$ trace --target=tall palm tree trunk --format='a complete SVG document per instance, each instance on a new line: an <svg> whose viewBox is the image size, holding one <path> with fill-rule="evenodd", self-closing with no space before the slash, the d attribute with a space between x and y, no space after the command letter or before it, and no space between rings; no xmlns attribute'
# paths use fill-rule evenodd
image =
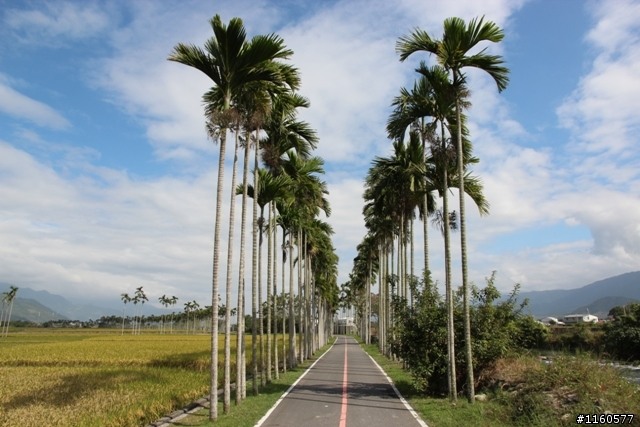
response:
<svg viewBox="0 0 640 427"><path fill-rule="evenodd" d="M389 321L389 327L391 331L391 340L395 340L394 322L395 324L395 313L392 305L394 294L394 287L398 288L398 283L394 283L396 285L391 287L390 293L388 301L390 310L389 313L390 314ZM390 271L392 276L394 273L394 264L396 255L395 254L395 238L391 237L391 262ZM393 355L394 361L395 359L395 355ZM396 293L397 295L397 288Z"/></svg>
<svg viewBox="0 0 640 427"><path fill-rule="evenodd" d="M413 281L415 276L414 271L414 220L412 217L409 224L410 232L410 255L409 259L410 263L410 272L409 287L409 291L410 295L409 296L410 306L413 307L413 300L414 296L413 289Z"/></svg>
<svg viewBox="0 0 640 427"><path fill-rule="evenodd" d="M285 284L286 276L284 269L285 269L285 257L286 245L285 241L286 237L286 231L284 227L282 227L282 249L281 253L282 257L282 271L281 276L282 276L280 292L282 296L282 372L287 372L287 341L286 337L287 325L286 325L288 317L286 312L288 304L286 300Z"/></svg>
<svg viewBox="0 0 640 427"><path fill-rule="evenodd" d="M5 324L4 337L7 337L11 319L14 300L13 298L10 298L9 307L6 323Z"/></svg>
<svg viewBox="0 0 640 427"><path fill-rule="evenodd" d="M382 293L382 283L381 281L383 273L381 244L378 244L377 251L378 249L379 268L377 277L378 281L378 347L381 353L383 353L382 346L382 340L384 336L384 327L382 324L384 317L384 297Z"/></svg>
<svg viewBox="0 0 640 427"><path fill-rule="evenodd" d="M367 322L366 326L367 332L366 343L371 345L371 333L372 335L371 326L371 317L372 319L371 310L371 306L372 274L372 262L371 257L368 262L368 270L367 283L366 306L366 322Z"/></svg>
<svg viewBox="0 0 640 427"><path fill-rule="evenodd" d="M259 233L257 216L258 206L258 196L260 193L258 176L259 168L258 156L259 150L259 132L256 132L254 158L253 186L254 190L253 209L253 220L252 224L253 236L252 277L252 378L252 387L254 395L258 395L258 362L257 345L256 341L257 337L257 325L259 310L258 293L262 289L258 289L260 281L258 267L259 256L258 251L258 237ZM260 323L262 325L262 315L259 315ZM259 329L262 331L262 327Z"/></svg>
<svg viewBox="0 0 640 427"><path fill-rule="evenodd" d="M274 317L273 322L274 328L273 332L274 336L274 344L273 342L274 352L273 354L274 358L274 369L275 379L279 379L279 356L278 333L278 321L277 288L277 273L278 261L277 238L277 229L274 217L272 222L270 222L272 229L273 245L272 249L273 253L273 276L272 280L273 284L273 309ZM270 217L272 214L275 217L275 203L272 202L270 209Z"/></svg>
<svg viewBox="0 0 640 427"><path fill-rule="evenodd" d="M424 265L424 269L423 273L426 275L430 271L429 262L428 221L428 192L426 191L428 186L426 175L423 179L423 183L425 191L423 199L423 237ZM422 141L422 145L424 156L423 160L426 166L427 160L426 139L423 134L421 137ZM424 119L423 117L421 127L422 129L424 126Z"/></svg>
<svg viewBox="0 0 640 427"><path fill-rule="evenodd" d="M463 291L464 328L465 342L465 352L467 371L467 397L469 402L473 403L475 399L474 374L473 371L473 357L471 341L470 309L469 304L468 270L467 257L466 226L466 222L464 176L464 164L461 126L457 126L457 152L458 164L459 186L459 198L461 249L462 283ZM461 124L460 102L458 97L456 97L456 109L457 123Z"/></svg>
<svg viewBox="0 0 640 427"><path fill-rule="evenodd" d="M245 355L244 342L244 286L245 264L245 240L246 218L246 208L248 195L249 145L247 141L244 152L243 179L242 208L241 206L241 225L239 270L238 287L237 324L238 329L236 337L236 404L240 403L242 399L243 369L241 369Z"/></svg>
<svg viewBox="0 0 640 427"><path fill-rule="evenodd" d="M239 138L237 128L235 135L235 145L233 165L232 170L231 193L231 197L229 215L229 230L228 235L226 293L225 334L225 349L224 374L223 413L228 413L230 409L231 395L230 385L231 375L230 369L231 365L231 300L232 278L233 251L234 237L235 197L236 179L237 171Z"/></svg>
<svg viewBox="0 0 640 427"><path fill-rule="evenodd" d="M272 306L273 302L272 297L272 261L273 254L271 228L271 210L269 206L267 233L267 247L268 245L267 254L267 294L266 298L267 304L267 338L266 375L266 379L269 384L272 380L272 321ZM276 376L277 374L277 366L276 368Z"/></svg>
<svg viewBox="0 0 640 427"><path fill-rule="evenodd" d="M217 420L218 414L217 404L218 402L218 358L219 344L218 340L219 296L219 269L220 247L220 227L222 208L223 187L224 179L224 166L226 142L226 129L222 129L220 136L220 149L218 165L218 169L214 231L213 265L212 274L212 308L211 327L212 331L211 338L211 356L210 409L210 420Z"/></svg>
<svg viewBox="0 0 640 427"><path fill-rule="evenodd" d="M306 358L310 359L315 351L316 335L316 330L314 318L315 318L315 308L316 298L314 290L315 290L315 283L312 279L311 268L312 262L308 253L308 251L305 246L306 260L305 276L306 298L307 303L306 316L306 323L308 332L307 337L307 347Z"/></svg>
<svg viewBox="0 0 640 427"><path fill-rule="evenodd" d="M455 345L454 322L454 310L453 295L451 279L450 229L448 203L448 159L445 158L443 168L443 209L444 231L445 257L445 283L447 314L447 331L448 353L448 372L449 398L453 403L457 400L456 370L455 361ZM444 131L444 127L442 127L442 136L443 152L446 157L447 151Z"/></svg>
<svg viewBox="0 0 640 427"><path fill-rule="evenodd" d="M289 358L288 356L289 365L291 369L295 368L297 364L296 355L296 344L295 321L295 303L294 296L293 251L294 246L293 241L293 233L290 231L289 256Z"/></svg>
<svg viewBox="0 0 640 427"><path fill-rule="evenodd" d="M305 352L304 348L306 335L305 312L306 308L304 302L306 298L304 291L302 279L302 268L304 256L304 245L301 226L297 231L298 251L298 260L297 277L299 301L300 302L297 315L300 332L298 335L299 362L303 364Z"/></svg>

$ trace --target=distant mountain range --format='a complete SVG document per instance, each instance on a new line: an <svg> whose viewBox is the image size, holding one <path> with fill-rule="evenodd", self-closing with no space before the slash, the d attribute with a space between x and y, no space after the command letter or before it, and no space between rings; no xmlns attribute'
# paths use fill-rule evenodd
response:
<svg viewBox="0 0 640 427"><path fill-rule="evenodd" d="M604 319L611 308L633 302L640 302L640 271L624 274L597 281L577 289L521 292L518 297L519 301L529 298L529 304L525 310L537 318L548 316L561 317L567 314L582 313L589 313ZM23 320L39 323L51 320L82 320L97 319L103 316L121 315L122 311L88 304L74 303L59 295L52 294L46 291L38 291L21 287L17 294L12 313L12 320ZM160 314L167 311L150 307L145 309L145 314ZM9 284L0 282L0 293L9 290Z"/></svg>
<svg viewBox="0 0 640 427"><path fill-rule="evenodd" d="M11 321L24 321L38 323L42 323L53 320L71 320L59 313L31 298L23 298L15 297L11 315Z"/></svg>
<svg viewBox="0 0 640 427"><path fill-rule="evenodd" d="M574 289L520 292L518 299L521 301L528 297L530 303L526 309L535 317L541 318L547 316L561 317L567 314L589 313L605 319L610 309L616 306L624 305L633 302L640 302L640 271L627 273L597 281L583 287Z"/></svg>
<svg viewBox="0 0 640 427"><path fill-rule="evenodd" d="M74 303L59 295L53 294L46 291L38 291L28 288L19 287L14 304L12 312L12 320L21 320L42 323L51 320L77 320L86 321L92 319L97 319L103 316L117 315L121 315L121 311L88 304ZM6 283L0 283L0 293L8 291L10 285Z"/></svg>

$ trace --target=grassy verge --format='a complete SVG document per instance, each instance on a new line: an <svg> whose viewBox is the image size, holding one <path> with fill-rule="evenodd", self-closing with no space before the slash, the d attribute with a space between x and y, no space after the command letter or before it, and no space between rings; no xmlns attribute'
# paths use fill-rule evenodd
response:
<svg viewBox="0 0 640 427"><path fill-rule="evenodd" d="M250 391L251 383L248 381L247 399L237 406L233 403L231 408L228 414L222 414L222 404L218 404L218 411L219 417L216 423L209 421L209 409L202 409L180 420L176 425L208 427L212 426L223 427L254 426L276 402L281 396L304 372L317 359L332 345L334 340L331 340L329 344L317 351L313 358L299 365L296 369L288 370L286 374L281 374L279 379L261 388L258 395L250 395Z"/></svg>
<svg viewBox="0 0 640 427"><path fill-rule="evenodd" d="M576 425L576 415L581 414L635 414L632 424L627 418L627 425L640 425L640 389L635 385L623 379L617 371L611 367L599 366L596 362L585 357L560 357L549 365L542 364L538 358L529 356L519 356L499 360L493 372L488 373L492 386L487 390L480 390L488 395L487 401L470 404L463 398L453 404L446 398L427 397L417 392L412 385L411 374L398 363L383 356L375 345L362 346L387 373L401 393L430 427L444 427L464 425L485 426L563 426Z"/></svg>
<svg viewBox="0 0 640 427"><path fill-rule="evenodd" d="M459 399L454 405L447 398L436 398L424 396L416 391L412 384L411 374L402 368L400 363L393 361L382 355L376 345L362 345L366 352L374 358L392 380L403 396L430 427L451 427L463 425L470 425L482 427L509 427L512 423L500 421L504 418L504 408L497 402L493 401L481 402L471 405L465 399Z"/></svg>

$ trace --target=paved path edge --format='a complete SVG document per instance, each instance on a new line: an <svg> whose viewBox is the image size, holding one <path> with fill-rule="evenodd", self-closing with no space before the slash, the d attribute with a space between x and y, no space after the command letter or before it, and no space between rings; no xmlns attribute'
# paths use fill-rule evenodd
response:
<svg viewBox="0 0 640 427"><path fill-rule="evenodd" d="M378 368L389 383L400 400L406 408L416 420L420 425L422 427L429 427L426 423L420 416L411 406L408 402L402 395L395 385L393 381L387 374L384 370L369 353L365 351L376 367Z"/></svg>
<svg viewBox="0 0 640 427"><path fill-rule="evenodd" d="M255 425L254 427L260 427L268 418L278 406L286 397L291 391L307 374L311 370L333 347L338 340L337 337L334 337L334 341L329 348L324 351L301 375L283 394L276 402L266 413Z"/></svg>

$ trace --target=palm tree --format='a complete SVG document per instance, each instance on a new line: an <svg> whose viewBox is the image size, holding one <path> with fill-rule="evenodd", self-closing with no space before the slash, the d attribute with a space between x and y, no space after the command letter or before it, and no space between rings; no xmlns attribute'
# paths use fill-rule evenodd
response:
<svg viewBox="0 0 640 427"><path fill-rule="evenodd" d="M339 301L339 290L337 285L338 267L338 257L331 241L332 229L327 223L315 219L309 229L308 250L308 261L310 272L308 281L313 285L310 291L313 300L311 306L311 324L315 334L312 352L325 345L333 329L332 320Z"/></svg>
<svg viewBox="0 0 640 427"><path fill-rule="evenodd" d="M165 294L158 298L158 301L167 309L170 303L170 298L165 295L167 294ZM165 329L164 318L165 316L163 312L162 316L161 327L161 333L164 333Z"/></svg>
<svg viewBox="0 0 640 427"><path fill-rule="evenodd" d="M135 306L139 301L141 304L140 310L137 315L138 316L137 327L136 331L134 327L134 334L140 334L141 330L141 326L143 317L142 316L143 308L144 304L148 299L144 291L142 286L136 288L135 295L133 300Z"/></svg>
<svg viewBox="0 0 640 427"><path fill-rule="evenodd" d="M137 305L140 301L140 296L136 295L130 300L133 302L134 306L133 312L133 316L132 335L137 334L138 314Z"/></svg>
<svg viewBox="0 0 640 427"><path fill-rule="evenodd" d="M194 335L196 332L196 319L200 305L196 302L198 301L193 300L191 303L191 310L193 314L193 327Z"/></svg>
<svg viewBox="0 0 640 427"><path fill-rule="evenodd" d="M189 332L189 315L191 312L193 308L193 302L189 301L183 304L186 321L186 333L188 336Z"/></svg>
<svg viewBox="0 0 640 427"><path fill-rule="evenodd" d="M5 338L8 334L8 331L11 317L13 304L18 290L20 288L11 285L9 291L5 292L2 299L3 303L3 316L6 311L6 319L4 316L0 320L0 332Z"/></svg>
<svg viewBox="0 0 640 427"><path fill-rule="evenodd" d="M260 211L257 223L259 229L258 256L258 260L262 260L262 253L263 233L266 228L268 235L267 278L267 345L266 378L267 382L271 382L272 351L271 330L272 296L272 273L271 269L273 257L272 244L272 239L271 208L269 211L269 220L265 219L264 208L276 200L281 200L288 195L287 190L291 184L290 178L286 175L275 176L270 172L265 169L261 168L258 171L258 192L256 197L255 187L250 184L247 189L247 196L257 201ZM258 265L258 280L260 281L262 274L261 262ZM276 365L276 379L277 377L277 367ZM240 188L235 191L238 193Z"/></svg>
<svg viewBox="0 0 640 427"><path fill-rule="evenodd" d="M121 299L125 305L123 309L122 328L122 336L124 333L125 313L126 304L132 301L132 299L129 295L128 293L122 293L121 295Z"/></svg>
<svg viewBox="0 0 640 427"><path fill-rule="evenodd" d="M292 182L292 194L296 201L296 205L290 205L286 210L286 215L281 214L285 220L285 224L289 231L290 252L289 257L289 365L294 368L297 364L295 338L294 303L293 274L293 249L294 239L298 239L298 257L300 258L301 241L298 231L302 229L303 223L318 214L321 209L327 214L331 214L328 202L323 196L327 193L326 184L319 179L317 175L324 173L323 162L318 156L307 159L302 158L289 150L282 165L282 172L289 176Z"/></svg>
<svg viewBox="0 0 640 427"><path fill-rule="evenodd" d="M215 35L206 41L204 50L193 45L177 44L168 59L196 68L205 74L213 81L214 85L204 97L211 136L220 141L214 239L212 290L212 334L210 403L211 401L210 420L217 420L218 358L218 290L220 227L226 141L226 135L234 105L234 101L243 88L252 83L266 81L281 85L285 79L283 73L287 68L272 66L276 60L289 58L293 51L285 48L283 40L276 35L256 36L248 43L245 29L242 20L238 18L232 18L226 27L218 14L209 21ZM230 358L225 349L225 388L224 411L228 411L230 405L228 387L229 374L227 364Z"/></svg>
<svg viewBox="0 0 640 427"><path fill-rule="evenodd" d="M407 131L417 134L422 144L425 165L427 164L429 153L427 144L430 135L435 129L437 122L433 121L426 122L426 118L434 116L436 107L434 104L435 100L434 89L427 77L423 76L414 84L413 89L409 91L405 88L401 88L400 95L396 97L392 103L394 109L387 122L387 132L390 139L395 140L404 140ZM422 203L419 207L423 223L423 230L424 272L429 271L428 225L428 216L435 211L435 201L432 193L433 187L428 181L429 177L425 173L422 185L424 192Z"/></svg>
<svg viewBox="0 0 640 427"><path fill-rule="evenodd" d="M309 100L293 92L283 92L273 99L273 105L264 127L267 137L261 141L262 157L266 167L274 176L286 175L282 168L288 152L294 152L300 159L306 159L310 157L311 150L315 148L318 140L316 133L306 122L297 119L297 109L309 107ZM289 232L286 224L288 211L290 202L279 198L270 204L270 215L275 214L276 208L281 215L273 218L273 222L278 222L282 227L282 256L283 263L282 286L282 293L284 297L284 266L289 246L284 242ZM277 278L277 256L273 257L273 267L274 305L277 301L276 296ZM277 378L278 360L278 349L277 343L274 347L274 362ZM269 227L273 234L273 245L277 247L276 226ZM285 345L284 336L286 328L283 323L282 327L283 339L283 363L285 356ZM286 372L287 365L285 361L282 368ZM280 299L285 305L285 298ZM277 253L274 248L273 253Z"/></svg>
<svg viewBox="0 0 640 427"><path fill-rule="evenodd" d="M168 304L172 306L176 305L178 300L178 299L176 296L172 296L172 297L168 299ZM171 314L170 327L170 333L174 332L173 331L173 320L174 314L173 310Z"/></svg>
<svg viewBox="0 0 640 427"><path fill-rule="evenodd" d="M494 79L499 91L504 90L508 83L508 69L503 66L504 62L501 56L485 54L486 48L475 54L468 54L472 49L480 43L486 41L496 43L502 41L504 33L496 24L490 21L484 22L484 17L473 19L467 24L460 18L454 17L445 20L442 40L433 39L427 32L417 29L409 36L403 37L398 41L397 48L402 62L413 53L423 51L435 55L439 63L450 72L454 85L465 82L466 76L462 73L463 68L472 67L485 71ZM464 180L460 179L459 195L461 248L462 279L466 359L467 363L467 396L470 403L474 401L474 383L469 306L469 290L467 280L467 266L465 206L464 201ZM458 167L458 176L464 177L463 147L462 126L458 126L456 134ZM456 96L456 120L458 124L462 123L460 102L462 97Z"/></svg>
<svg viewBox="0 0 640 427"><path fill-rule="evenodd" d="M378 201L377 210L386 209L390 215L398 220L399 255L403 257L399 266L403 271L399 274L400 282L399 290L402 296L407 296L406 252L405 248L409 237L409 225L413 218L415 209L423 203L425 193L429 193L431 189L425 188L426 164L424 160L424 153L416 134L412 131L410 141L406 144L400 140L393 142L394 152L391 157L378 157L374 159L372 167L367 177L367 183L368 189L365 193L365 200Z"/></svg>
<svg viewBox="0 0 640 427"><path fill-rule="evenodd" d="M455 98L445 70L440 67L429 68L422 64L418 70L422 75L411 92L404 89L394 102L396 107L387 124L389 135L395 139L393 156L389 158L376 158L367 178L367 188L365 192L365 222L369 230L377 230L384 218L396 218L400 228L396 232L399 237L398 261L399 295L408 297L406 286L406 243L402 244L406 231L403 225L408 222L410 228L413 209L416 205L421 208L423 220L436 209L433 201L425 203L424 196L436 189L443 199L444 222L448 223L450 216L448 212L448 188L455 185L457 174L451 168L451 152L445 130L455 125ZM453 296L451 284L449 224L444 226L446 287L448 314L448 348L450 396L455 400L455 349L453 331ZM468 143L465 152L465 163L476 161L468 155L470 148ZM389 307L385 305L386 311L382 324L383 330L389 318ZM407 146L401 143L408 128L410 137ZM427 156L425 150L427 140L430 144L431 156ZM480 199L477 204L483 212L485 201ZM442 136L437 137L434 132L439 126ZM387 275L383 275L382 285L387 286ZM426 117L432 117L432 122L425 123ZM453 176L454 183L449 184L449 176ZM387 288L381 297L385 301ZM429 264L425 263L425 274ZM422 196L422 204L418 200ZM381 245L386 241L382 238Z"/></svg>
<svg viewBox="0 0 640 427"><path fill-rule="evenodd" d="M254 161L253 188L258 188L258 167L260 130L271 105L271 100L269 96L269 85L256 83L244 92L240 106L243 112L243 118L245 129L245 149L242 192L242 199L241 234L238 303L237 364L238 368L236 382L237 386L236 399L237 404L246 396L246 372L244 338L244 305L244 266L246 215L246 208L249 184L248 179L250 142L253 142L255 154ZM262 293L259 285L257 245L258 232L257 227L257 203L254 198L252 217L252 325L253 391L255 395L259 392L257 382L258 370L256 344L256 320L258 303L258 292ZM255 136L251 135L255 132Z"/></svg>

